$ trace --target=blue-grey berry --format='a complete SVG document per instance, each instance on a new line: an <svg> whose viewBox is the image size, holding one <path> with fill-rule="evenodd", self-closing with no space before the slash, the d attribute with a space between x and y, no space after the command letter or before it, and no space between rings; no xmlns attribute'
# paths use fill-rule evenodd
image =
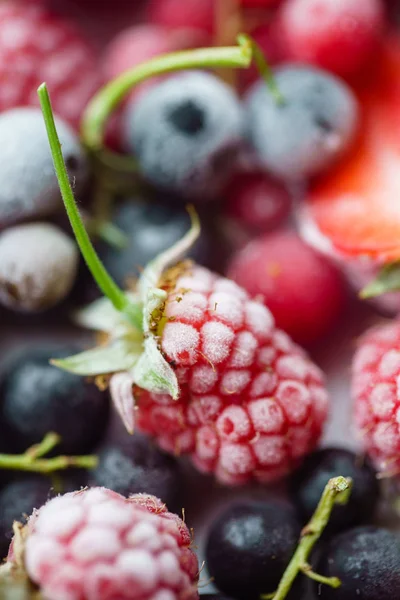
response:
<svg viewBox="0 0 400 600"><path fill-rule="evenodd" d="M257 82L249 92L246 101L247 130L249 138L265 168L275 175L285 180L294 180L305 179L318 174L329 167L346 152L353 141L357 130L359 113L356 98L348 86L337 77L314 67L291 65L277 69L275 73L276 83L283 97L283 102L279 103L270 92L264 81Z"/></svg>
<svg viewBox="0 0 400 600"><path fill-rule="evenodd" d="M136 157L143 175L155 186L190 198L201 199L214 196L234 169L244 134L244 119L242 106L233 91L214 75L203 72L192 71L172 76L166 80L154 86L128 108L126 115L126 139L127 147Z"/></svg>
<svg viewBox="0 0 400 600"><path fill-rule="evenodd" d="M62 206L60 193L54 169L43 117L39 108L23 107L3 112L0 117L0 228L25 220L49 215ZM80 190L86 181L88 173L88 164L83 150L73 129L61 119L55 119L61 142L64 157L70 177L76 192Z"/></svg>

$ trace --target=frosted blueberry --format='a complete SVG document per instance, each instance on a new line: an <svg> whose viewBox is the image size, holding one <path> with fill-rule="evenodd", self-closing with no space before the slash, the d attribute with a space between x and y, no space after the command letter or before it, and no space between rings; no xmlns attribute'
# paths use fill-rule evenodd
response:
<svg viewBox="0 0 400 600"><path fill-rule="evenodd" d="M247 113L247 129L248 135L263 164L272 174L286 180L304 179L316 175L330 166L348 149L356 134L358 123L358 106L354 95L348 86L338 78L319 69L311 67L290 65L276 70L276 83L285 101L278 104L263 81L256 83L250 91L246 99Z"/></svg>
<svg viewBox="0 0 400 600"><path fill-rule="evenodd" d="M46 216L54 212L62 205L60 193L54 169L41 109L24 107L13 109L0 114L0 228L31 218ZM69 174L74 185L75 191L79 192L86 179L88 166L83 150L75 133L63 120L56 119L57 129L61 140L63 152Z"/></svg>
<svg viewBox="0 0 400 600"><path fill-rule="evenodd" d="M235 166L244 133L244 121L242 108L237 98L229 87L213 75L202 72L193 71L182 74L175 75L152 88L129 107L126 114L126 142L129 150L135 154L143 174L154 186L189 197L199 199L215 195Z"/></svg>

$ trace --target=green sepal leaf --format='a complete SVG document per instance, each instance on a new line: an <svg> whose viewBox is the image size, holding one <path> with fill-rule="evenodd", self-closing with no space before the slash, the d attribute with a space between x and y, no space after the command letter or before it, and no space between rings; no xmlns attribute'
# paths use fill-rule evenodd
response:
<svg viewBox="0 0 400 600"><path fill-rule="evenodd" d="M128 338L121 338L108 345L96 347L92 349L64 359L56 359L50 360L52 364L64 370L78 375L87 376L93 376L100 375L122 371L129 371L135 364L138 360L143 349L142 344L133 342Z"/></svg>
<svg viewBox="0 0 400 600"><path fill-rule="evenodd" d="M360 298L365 299L376 297L388 292L400 291L400 261L396 261L382 267L377 277L363 288L360 293Z"/></svg>
<svg viewBox="0 0 400 600"><path fill-rule="evenodd" d="M125 315L116 309L108 298L102 297L92 303L86 307L76 312L73 316L75 323L83 327L97 331L107 332L115 338L121 335L133 332L132 324L123 316ZM127 294L130 300L138 306L142 306L137 297L132 294ZM141 333L137 331L137 338L140 339Z"/></svg>
<svg viewBox="0 0 400 600"><path fill-rule="evenodd" d="M166 361L158 348L157 343L154 337L148 337L144 343L144 351L131 372L135 383L139 387L153 393L162 394L169 394L175 401L179 396L179 384L175 373L171 366Z"/></svg>

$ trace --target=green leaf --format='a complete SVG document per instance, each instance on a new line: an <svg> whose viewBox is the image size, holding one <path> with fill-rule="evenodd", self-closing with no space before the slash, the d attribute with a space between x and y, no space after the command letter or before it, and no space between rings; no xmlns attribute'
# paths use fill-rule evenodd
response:
<svg viewBox="0 0 400 600"><path fill-rule="evenodd" d="M50 363L62 369L78 375L89 376L93 376L122 371L127 371L133 367L138 360L143 348L141 343L136 344L129 340L121 339L111 343L110 345L102 346L92 349L64 359L54 359Z"/></svg>
<svg viewBox="0 0 400 600"><path fill-rule="evenodd" d="M144 351L131 372L136 385L150 392L160 394L170 394L175 401L179 396L179 384L175 372L162 355L153 336L148 338L144 341Z"/></svg>
<svg viewBox="0 0 400 600"><path fill-rule="evenodd" d="M400 261L397 261L384 266L380 271L377 277L363 288L359 294L362 299L366 299L376 297L388 292L400 291Z"/></svg>

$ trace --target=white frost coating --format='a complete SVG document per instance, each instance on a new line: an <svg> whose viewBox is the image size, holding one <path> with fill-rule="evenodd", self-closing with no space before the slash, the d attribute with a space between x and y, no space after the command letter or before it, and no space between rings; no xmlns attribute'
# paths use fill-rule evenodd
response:
<svg viewBox="0 0 400 600"><path fill-rule="evenodd" d="M156 586L158 577L157 566L156 562L150 553L143 550L125 550L118 558L116 565L119 570L133 579L136 580L141 589L148 591L152 590Z"/></svg>
<svg viewBox="0 0 400 600"><path fill-rule="evenodd" d="M249 403L248 408L249 414L253 423L254 428L257 432L264 433L279 433L285 421L285 417L279 404L273 398L262 398Z"/></svg>
<svg viewBox="0 0 400 600"><path fill-rule="evenodd" d="M235 475L242 475L251 472L255 467L255 460L248 445L231 443L229 442L222 444L219 456L219 466L230 474Z"/></svg>
<svg viewBox="0 0 400 600"><path fill-rule="evenodd" d="M196 362L200 337L198 331L193 327L184 323L170 322L165 325L162 338L162 348L166 355L171 359L186 365L193 364Z"/></svg>
<svg viewBox="0 0 400 600"><path fill-rule="evenodd" d="M236 368L243 368L251 366L254 361L255 353L258 346L258 343L255 337L248 331L239 332L236 337L234 347L229 362L229 366Z"/></svg>
<svg viewBox="0 0 400 600"><path fill-rule="evenodd" d="M59 538L69 537L80 525L84 519L84 512L82 508L77 506L72 506L64 508L61 519L59 513L49 511L47 518L45 519L38 518L35 524L35 530L43 534L51 536L55 535Z"/></svg>
<svg viewBox="0 0 400 600"><path fill-rule="evenodd" d="M324 422L327 418L329 407L329 396L325 388L320 386L310 385L309 388L312 399L312 405L314 414L318 422Z"/></svg>
<svg viewBox="0 0 400 600"><path fill-rule="evenodd" d="M389 419L396 404L396 387L394 384L384 383L379 383L372 389L369 396L369 401L373 412L379 419Z"/></svg>
<svg viewBox="0 0 400 600"><path fill-rule="evenodd" d="M170 590L162 589L163 590L159 590L155 595L154 594L152 600L176 600L176 595L172 592Z"/></svg>
<svg viewBox="0 0 400 600"><path fill-rule="evenodd" d="M0 236L0 301L6 306L13 309L23 311L39 311L52 307L64 298L72 288L77 272L79 255L75 243L63 232L53 225L46 223L32 223L11 228L3 232Z"/></svg>
<svg viewBox="0 0 400 600"><path fill-rule="evenodd" d="M272 394L276 387L278 382L277 374L273 371L267 371L256 376L253 380L252 385L250 391L250 396L255 398L258 397Z"/></svg>
<svg viewBox="0 0 400 600"><path fill-rule="evenodd" d="M210 271L202 267L196 266L191 270L190 274L184 276L178 279L176 286L177 292L181 290L189 290L197 292L207 293L212 291L214 281L216 277Z"/></svg>
<svg viewBox="0 0 400 600"><path fill-rule="evenodd" d="M226 278L219 278L216 282L214 286L214 293L227 293L230 297L234 297L242 301L248 299L248 295L244 289L231 280Z"/></svg>
<svg viewBox="0 0 400 600"><path fill-rule="evenodd" d="M269 310L262 304L251 301L246 303L245 310L245 318L247 326L258 339L265 340L269 339L274 326L274 320Z"/></svg>
<svg viewBox="0 0 400 600"><path fill-rule="evenodd" d="M398 374L399 374L400 370L400 352L395 350L390 350L383 356L379 366L379 373L384 377L393 377Z"/></svg>
<svg viewBox="0 0 400 600"><path fill-rule="evenodd" d="M366 368L367 367L371 366L378 361L382 352L376 346L372 344L368 345L364 343L357 351L354 358L353 365L353 371L357 372Z"/></svg>
<svg viewBox="0 0 400 600"><path fill-rule="evenodd" d="M273 333L272 342L275 349L286 353L293 352L294 346L292 341L290 337L284 332L280 330L277 330Z"/></svg>
<svg viewBox="0 0 400 600"><path fill-rule="evenodd" d="M290 442L289 449L290 453L293 458L302 458L309 452L310 448L310 444L315 443L315 439L312 436L310 432L306 427L302 426L296 426L290 428Z"/></svg>
<svg viewBox="0 0 400 600"><path fill-rule="evenodd" d="M255 440L252 444L253 451L257 459L262 466L271 466L280 465L285 461L286 455L286 448L285 439L281 436L276 436L268 435L270 436L261 435L255 439Z"/></svg>
<svg viewBox="0 0 400 600"><path fill-rule="evenodd" d="M219 396L209 395L211 396L203 396L192 400L192 401L188 407L188 420L189 424L196 426L200 424L206 424L210 422L214 422L222 407L222 403Z"/></svg>
<svg viewBox="0 0 400 600"><path fill-rule="evenodd" d="M183 294L178 292L169 297L166 309L166 317L174 317L186 322L196 324L201 322L204 318L204 314L207 308L207 299L203 294L196 292L188 292Z"/></svg>
<svg viewBox="0 0 400 600"><path fill-rule="evenodd" d="M117 532L109 528L100 528L98 525L94 527L87 526L80 532L76 536L72 541L69 547L72 556L80 562L91 562L95 560L112 559L118 554L121 548L121 544Z"/></svg>
<svg viewBox="0 0 400 600"><path fill-rule="evenodd" d="M289 421L296 424L303 422L307 416L309 408L311 404L311 397L308 389L304 384L294 381L286 381L279 384L276 394L277 399L285 411L286 414Z"/></svg>
<svg viewBox="0 0 400 600"><path fill-rule="evenodd" d="M196 442L196 455L201 459L206 461L215 459L217 455L219 447L219 442L215 430L214 426L203 426L197 431Z"/></svg>
<svg viewBox="0 0 400 600"><path fill-rule="evenodd" d="M121 418L124 425L129 433L133 434L135 423L135 401L133 393L133 378L127 372L123 372L112 375L109 385L111 399L117 411Z"/></svg>
<svg viewBox="0 0 400 600"><path fill-rule="evenodd" d="M201 330L202 344L202 352L205 356L213 365L218 364L223 361L228 357L235 335L233 331L230 328L223 324L218 322L209 322L204 324Z"/></svg>
<svg viewBox="0 0 400 600"><path fill-rule="evenodd" d="M299 356L282 356L276 363L276 370L279 377L287 379L294 379L305 380L308 374L308 366L306 362Z"/></svg>
<svg viewBox="0 0 400 600"><path fill-rule="evenodd" d="M207 393L211 391L215 385L218 379L218 372L209 365L200 365L193 368L191 382L191 391L196 394L203 394Z"/></svg>
<svg viewBox="0 0 400 600"><path fill-rule="evenodd" d="M259 350L258 354L257 361L259 365L264 367L271 366L276 356L276 352L275 348L271 345L267 345Z"/></svg>
<svg viewBox="0 0 400 600"><path fill-rule="evenodd" d="M109 526L115 528L118 532L128 527L131 522L131 511L129 506L116 507L114 502L109 501L100 504L97 506L93 506L88 515L87 522L90 524L96 524Z"/></svg>
<svg viewBox="0 0 400 600"><path fill-rule="evenodd" d="M246 370L230 370L225 373L221 381L220 388L220 392L224 395L231 395L240 394L246 387L249 383L251 379L251 373Z"/></svg>
<svg viewBox="0 0 400 600"><path fill-rule="evenodd" d="M382 422L377 424L372 436L373 443L380 452L388 457L398 455L399 442L400 440L398 431L395 426L384 422Z"/></svg>
<svg viewBox="0 0 400 600"><path fill-rule="evenodd" d="M251 429L251 424L247 412L242 407L233 405L225 408L217 420L216 425L220 437L232 441L239 441L249 436Z"/></svg>
<svg viewBox="0 0 400 600"><path fill-rule="evenodd" d="M144 544L147 549L155 550L152 545L148 546L149 542L151 544L153 540L157 538L157 529L151 522L143 521L133 527L126 535L126 540L129 545L133 547L139 545L143 547ZM157 548L161 545L157 542Z"/></svg>
<svg viewBox="0 0 400 600"><path fill-rule="evenodd" d="M172 551L164 551L158 556L157 563L158 571L158 575L162 582L168 585L173 586L178 585L182 576L181 569L180 571L178 559Z"/></svg>
<svg viewBox="0 0 400 600"><path fill-rule="evenodd" d="M43 568L43 557L47 556L45 561L46 567L53 567L60 565L66 556L66 551L61 545L50 538L39 539L34 535L29 536L26 543L25 565L32 579L39 579Z"/></svg>
<svg viewBox="0 0 400 600"><path fill-rule="evenodd" d="M239 329L242 324L244 318L243 313L243 304L239 299L235 298L224 292L212 293L209 299L209 310L211 318L216 318L224 322L235 329Z"/></svg>

